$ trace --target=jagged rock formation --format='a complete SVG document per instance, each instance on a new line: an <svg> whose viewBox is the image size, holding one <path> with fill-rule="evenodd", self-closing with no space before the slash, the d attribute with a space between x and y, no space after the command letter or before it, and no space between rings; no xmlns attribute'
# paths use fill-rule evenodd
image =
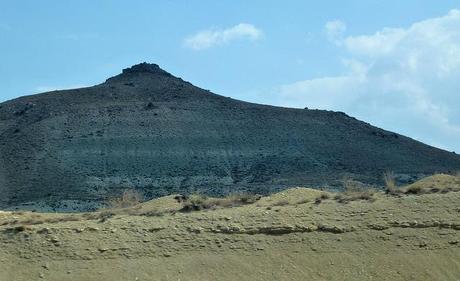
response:
<svg viewBox="0 0 460 281"><path fill-rule="evenodd" d="M404 176L409 180L423 174L460 170L460 156L421 143L400 135L377 128L339 112L285 108L248 103L217 95L175 77L153 64L143 63L124 70L118 75L97 86L75 90L55 91L16 99L0 104L0 208L29 204L60 209L87 209L108 195L130 187L141 189L150 198L178 192L182 193L198 191L216 195L245 190L266 193L297 185L312 186L332 185L346 175L364 182L379 183L383 172L389 170Z"/></svg>

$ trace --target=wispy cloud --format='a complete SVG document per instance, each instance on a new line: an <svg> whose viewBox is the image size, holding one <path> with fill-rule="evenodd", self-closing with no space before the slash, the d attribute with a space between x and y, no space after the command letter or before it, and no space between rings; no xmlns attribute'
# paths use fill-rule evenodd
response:
<svg viewBox="0 0 460 281"><path fill-rule="evenodd" d="M345 31L344 25L336 23L327 25L336 44L345 49L347 58L342 61L347 71L339 76L322 77L300 81L280 87L281 98L286 106L322 108L343 111L382 127L400 132L440 147L446 147L460 151L460 93L460 30L460 10L453 10L444 16L417 22L406 28L385 28L370 35L346 36L340 34ZM342 39L337 39L336 35L341 35Z"/></svg>
<svg viewBox="0 0 460 281"><path fill-rule="evenodd" d="M33 89L32 92L33 93L40 93L53 91L60 90L64 90L75 89L80 88L89 87L89 85L79 84L74 84L76 85L58 86L39 86Z"/></svg>
<svg viewBox="0 0 460 281"><path fill-rule="evenodd" d="M328 38L330 41L338 45L340 45L342 41L344 33L346 32L347 27L345 23L343 21L339 20L334 20L326 23L324 27Z"/></svg>
<svg viewBox="0 0 460 281"><path fill-rule="evenodd" d="M226 29L214 29L204 30L192 35L188 37L184 40L184 46L196 50L202 50L210 48L215 46L222 45L226 44L232 41L244 39L251 40L259 40L262 36L262 31L251 24L245 23L242 23Z"/></svg>

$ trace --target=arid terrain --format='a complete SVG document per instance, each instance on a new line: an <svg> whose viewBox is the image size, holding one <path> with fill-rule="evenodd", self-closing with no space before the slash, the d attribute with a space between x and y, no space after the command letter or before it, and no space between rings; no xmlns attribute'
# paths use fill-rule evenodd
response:
<svg viewBox="0 0 460 281"><path fill-rule="evenodd" d="M0 1L0 281L460 281L460 1L449 0L257 1L55 1Z"/></svg>
<svg viewBox="0 0 460 281"><path fill-rule="evenodd" d="M343 193L335 193L305 188L293 188L267 197L241 196L228 199L196 198L172 195L125 208L107 209L90 213L56 213L0 212L0 280L28 281L33 280L78 280L82 281L113 280L333 280L460 280L460 177L441 174L426 178L412 185L383 192L351 188Z"/></svg>
<svg viewBox="0 0 460 281"><path fill-rule="evenodd" d="M439 172L449 173L460 170L460 155L435 148L401 135L378 128L340 112L276 107L245 102L218 95L200 88L172 75L154 64L141 63L126 69L121 73L96 86L78 89L48 92L0 103L0 209L24 209L42 211L91 211L97 209L102 201L128 187L141 191L150 199L177 193L186 194L197 192L213 196L245 191L267 195L295 186L308 186L314 188L329 186L341 189L340 180L345 176L370 184L383 185L381 176L386 170L393 171L399 182L410 183L424 176Z"/></svg>

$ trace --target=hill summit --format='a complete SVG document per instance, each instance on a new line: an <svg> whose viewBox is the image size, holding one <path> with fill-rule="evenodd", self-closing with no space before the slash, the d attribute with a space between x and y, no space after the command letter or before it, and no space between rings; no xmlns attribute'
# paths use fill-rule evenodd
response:
<svg viewBox="0 0 460 281"><path fill-rule="evenodd" d="M102 84L87 88L58 91L23 97L0 104L0 208L34 208L60 210L86 210L96 207L102 200L127 188L140 189L149 199L175 193L199 192L216 195L245 191L267 194L294 186L320 187L337 185L344 176L367 183L380 184L383 171L393 171L402 180L409 182L427 174L460 170L460 156L421 143L404 136L377 128L339 112L286 108L249 103L213 94L172 75L155 64L142 63L126 69L120 74L108 79Z"/></svg>

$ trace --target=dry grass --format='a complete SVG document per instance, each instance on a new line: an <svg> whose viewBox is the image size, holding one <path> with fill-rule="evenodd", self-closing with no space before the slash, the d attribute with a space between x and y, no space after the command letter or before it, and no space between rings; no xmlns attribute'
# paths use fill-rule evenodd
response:
<svg viewBox="0 0 460 281"><path fill-rule="evenodd" d="M167 211L163 210L154 209L152 210L146 211L138 214L142 216L153 217L157 217L162 216L168 213L171 214L175 212L176 211L166 210Z"/></svg>
<svg viewBox="0 0 460 281"><path fill-rule="evenodd" d="M422 186L409 186L404 190L404 194L427 194L429 189L421 187Z"/></svg>
<svg viewBox="0 0 460 281"><path fill-rule="evenodd" d="M402 188L402 193L410 195L421 195L426 194L437 193L460 192L460 177L444 174L435 174L435 175L422 179L415 183Z"/></svg>
<svg viewBox="0 0 460 281"><path fill-rule="evenodd" d="M168 213L174 212L170 210L142 210L141 202L144 196L134 190L126 190L118 197L110 198L107 202L108 207L99 210L94 212L81 213L77 214L54 214L50 216L43 216L38 214L27 212L15 212L16 215L20 216L20 219L9 220L1 223L1 225L6 225L19 226L21 225L28 226L49 223L49 224L74 221L97 220L102 223L117 215L149 216L159 216Z"/></svg>
<svg viewBox="0 0 460 281"><path fill-rule="evenodd" d="M126 208L134 206L139 204L144 201L144 197L142 193L136 190L132 189L127 189L123 191L123 192L120 196L111 198L109 199L107 204L109 209L115 209Z"/></svg>
<svg viewBox="0 0 460 281"><path fill-rule="evenodd" d="M285 199L280 199L282 200L279 200L273 203L272 206L285 206L290 204L289 200Z"/></svg>
<svg viewBox="0 0 460 281"><path fill-rule="evenodd" d="M414 186L409 186L404 190L404 194L420 195L425 194L439 193L458 192L460 191L460 187L454 187L456 186L450 187L441 188L434 186L430 187Z"/></svg>
<svg viewBox="0 0 460 281"><path fill-rule="evenodd" d="M6 228L5 230L6 232L17 233L22 232L28 230L29 230L28 226L24 225L17 225L19 226L15 226L10 228Z"/></svg>
<svg viewBox="0 0 460 281"><path fill-rule="evenodd" d="M387 194L394 195L398 195L402 193L402 190L397 188L396 182L395 180L395 176L393 172L388 171L384 173L383 177L385 185L385 191Z"/></svg>
<svg viewBox="0 0 460 281"><path fill-rule="evenodd" d="M232 194L226 197L222 198L214 198L208 197L204 195L198 194L193 194L183 200L182 205L184 206L179 210L182 212L186 212L204 210L235 207L254 203L262 197L259 195L255 195L243 193L238 193L236 194Z"/></svg>
<svg viewBox="0 0 460 281"><path fill-rule="evenodd" d="M78 215L60 214L56 216L51 217L47 217L35 214L31 214L27 212L22 212L21 216L24 218L4 222L0 225L16 225L17 227L22 226L28 227L29 226L42 224L49 223L56 223L74 221L79 221L84 220L84 215Z"/></svg>
<svg viewBox="0 0 460 281"><path fill-rule="evenodd" d="M334 198L337 202L341 203L345 203L345 204L353 201L364 200L373 202L375 200L373 196L375 192L371 190L365 190L367 191L348 193L341 193L337 194Z"/></svg>
<svg viewBox="0 0 460 281"><path fill-rule="evenodd" d="M324 192L320 194L321 195L316 198L315 199L314 203L317 204L317 205L322 203L322 201L330 198L330 195L327 193Z"/></svg>
<svg viewBox="0 0 460 281"><path fill-rule="evenodd" d="M295 203L298 205L300 205L305 204L310 202L310 200L306 198L302 199L301 199Z"/></svg>
<svg viewBox="0 0 460 281"><path fill-rule="evenodd" d="M372 187L359 181L348 178L344 178L342 181L342 185L345 193L361 192L369 189L372 188Z"/></svg>
<svg viewBox="0 0 460 281"><path fill-rule="evenodd" d="M163 199L160 204L156 203L139 204L142 200L142 195L133 190L125 190L120 196L109 200L111 207L94 212L75 214L41 214L25 211L11 212L14 216L0 220L0 226L8 226L11 232L21 232L20 228L13 230L13 228L22 226L26 228L30 226L48 223L55 223L90 220L97 220L102 223L118 215L127 215L156 217L174 213L179 211L186 212L201 210L209 210L223 208L229 208L253 203L259 200L261 196L243 193L233 194L223 198L213 198L198 194L187 196L179 195ZM351 179L344 179L342 183L344 188L343 192L333 193L315 191L314 195L305 194L293 189L297 192L295 196L275 196L273 201L262 200L259 206L264 206L264 201L267 209L277 206L296 205L305 204L310 202L317 205L321 204L325 200L332 199L339 203L347 203L360 200L373 201L377 198L373 187ZM460 175L439 174L424 178L411 185L396 187L393 173L384 173L384 179L386 186L386 193L393 196L419 195L437 193L460 192Z"/></svg>
<svg viewBox="0 0 460 281"><path fill-rule="evenodd" d="M335 195L334 199L340 203L348 203L354 201L362 200L371 201L371 202L375 200L374 198L375 190L372 186L367 185L355 180L349 179L344 179L343 181L344 191Z"/></svg>

